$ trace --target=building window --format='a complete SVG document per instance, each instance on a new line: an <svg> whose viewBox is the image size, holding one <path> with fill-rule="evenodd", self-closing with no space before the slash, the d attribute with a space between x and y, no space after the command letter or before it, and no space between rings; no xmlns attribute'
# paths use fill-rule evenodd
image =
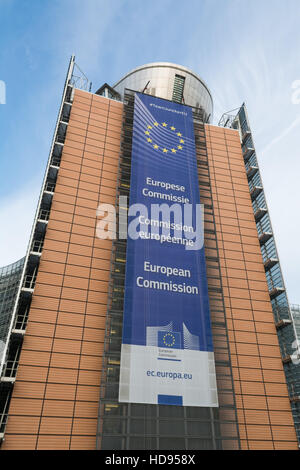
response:
<svg viewBox="0 0 300 470"><path fill-rule="evenodd" d="M172 100L178 103L182 103L183 101L183 94L185 79L185 77L181 76L176 74L175 76L174 83Z"/></svg>

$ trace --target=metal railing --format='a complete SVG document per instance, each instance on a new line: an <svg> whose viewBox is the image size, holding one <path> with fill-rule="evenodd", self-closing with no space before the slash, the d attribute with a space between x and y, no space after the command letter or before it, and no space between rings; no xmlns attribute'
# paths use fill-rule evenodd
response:
<svg viewBox="0 0 300 470"><path fill-rule="evenodd" d="M61 162L61 157L53 156L52 156L50 165L51 164L53 166L59 167Z"/></svg>
<svg viewBox="0 0 300 470"><path fill-rule="evenodd" d="M64 124L69 122L70 116L71 115L63 114L62 114L61 118L61 122Z"/></svg>
<svg viewBox="0 0 300 470"><path fill-rule="evenodd" d="M49 220L50 212L50 210L41 209L38 215L38 219L40 220L47 221Z"/></svg>
<svg viewBox="0 0 300 470"><path fill-rule="evenodd" d="M37 253L41 253L43 248L44 241L36 240L34 240L31 247L31 251Z"/></svg>
<svg viewBox="0 0 300 470"><path fill-rule="evenodd" d="M19 361L19 359L21 348L22 347L18 346L15 351L13 355L13 359L8 359L5 364L3 371L3 377L8 378L14 378L16 377Z"/></svg>
<svg viewBox="0 0 300 470"><path fill-rule="evenodd" d="M25 330L27 325L28 320L29 308L29 306L24 313L16 315L16 316L14 324L13 329L21 330Z"/></svg>
<svg viewBox="0 0 300 470"><path fill-rule="evenodd" d="M10 398L10 393L9 391L6 395L5 401L4 402L3 407L0 413L0 433L4 433L7 422L8 417L8 413Z"/></svg>
<svg viewBox="0 0 300 470"><path fill-rule="evenodd" d="M36 275L25 275L23 285L22 287L27 289L31 289L33 290L35 286L36 279Z"/></svg>
<svg viewBox="0 0 300 470"><path fill-rule="evenodd" d="M66 133L62 134L57 134L56 138L56 142L63 144L64 144L66 135Z"/></svg>
<svg viewBox="0 0 300 470"><path fill-rule="evenodd" d="M55 188L55 183L51 182L46 182L45 187L45 189L43 190L50 192L54 192Z"/></svg>
<svg viewBox="0 0 300 470"><path fill-rule="evenodd" d="M3 377L8 378L15 378L16 376L18 365L18 360L8 360L5 365L3 373Z"/></svg>

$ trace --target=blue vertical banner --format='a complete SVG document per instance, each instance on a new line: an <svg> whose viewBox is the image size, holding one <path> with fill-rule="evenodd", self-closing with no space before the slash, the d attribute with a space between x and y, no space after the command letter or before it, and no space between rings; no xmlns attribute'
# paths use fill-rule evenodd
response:
<svg viewBox="0 0 300 470"><path fill-rule="evenodd" d="M200 201L192 109L187 106L142 94L136 92L135 96L128 229L125 286L123 329L120 372L119 401L124 402L217 407L218 402L204 250L203 219L199 217Z"/></svg>

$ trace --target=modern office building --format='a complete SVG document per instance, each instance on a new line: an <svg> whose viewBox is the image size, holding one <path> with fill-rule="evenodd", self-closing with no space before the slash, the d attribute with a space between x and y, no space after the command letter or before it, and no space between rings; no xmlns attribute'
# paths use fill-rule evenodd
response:
<svg viewBox="0 0 300 470"><path fill-rule="evenodd" d="M94 93L71 57L47 166L26 256L11 269L19 280L17 292L13 293L14 303L4 319L3 350L0 374L0 434L2 450L17 449L188 449L297 449L299 436L299 367L291 358L295 333L282 276L245 106L224 115L217 126L212 124L213 102L210 91L200 77L184 67L168 63L154 63L139 67L126 75L113 86L105 84ZM200 202L204 205L204 252L217 394L208 407L197 401L197 389L193 390L195 405L179 402L119 399L119 389L124 303L131 282L127 272L133 262L126 238L100 239L97 230L103 213L97 209L101 203L117 207L119 223L127 210L124 198L135 191L132 167L138 133L134 133L138 115L145 123L144 142L165 153L181 153L186 133L177 133L179 146L161 146L154 138L154 125L162 131L169 126L171 134L176 128L167 122L146 121L150 115L139 105L153 96L153 107L192 116L194 138L187 142L195 151ZM167 349L180 337L169 328L163 337ZM186 332L183 342L196 349L194 336ZM185 170L185 164L178 167L178 181ZM13 283L12 274L6 274L6 283Z"/></svg>

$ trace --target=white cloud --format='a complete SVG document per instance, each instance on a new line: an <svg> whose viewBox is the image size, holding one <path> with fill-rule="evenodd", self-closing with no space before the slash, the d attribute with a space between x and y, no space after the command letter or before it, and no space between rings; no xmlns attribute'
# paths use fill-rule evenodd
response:
<svg viewBox="0 0 300 470"><path fill-rule="evenodd" d="M269 151L275 144L277 144L284 138L294 129L300 126L300 115L295 119L294 119L292 123L287 127L282 130L279 135L275 137L267 144L265 148L263 148L260 152L260 156L263 157L263 155Z"/></svg>

